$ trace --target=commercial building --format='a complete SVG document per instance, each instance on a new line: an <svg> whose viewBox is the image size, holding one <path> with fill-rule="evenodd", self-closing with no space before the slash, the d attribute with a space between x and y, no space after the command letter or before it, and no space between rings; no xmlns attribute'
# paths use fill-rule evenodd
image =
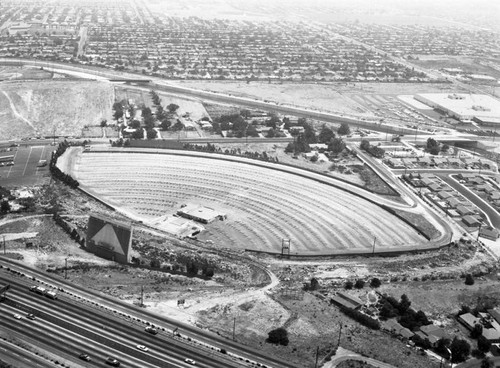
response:
<svg viewBox="0 0 500 368"><path fill-rule="evenodd" d="M455 93L431 93L429 94L419 94L415 96L415 99L431 107L442 111L450 116L462 121L473 121L482 122L486 124L500 121L500 101L497 100L487 95Z"/></svg>

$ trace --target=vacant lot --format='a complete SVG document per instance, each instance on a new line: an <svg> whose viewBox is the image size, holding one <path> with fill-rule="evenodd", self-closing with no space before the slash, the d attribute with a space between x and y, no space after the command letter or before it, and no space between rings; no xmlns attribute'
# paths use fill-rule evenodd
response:
<svg viewBox="0 0 500 368"><path fill-rule="evenodd" d="M102 119L111 120L112 106L114 99L114 92L112 84L92 81L46 80L41 81L7 82L1 82L0 105L0 129L3 139L16 139L37 136L80 136L83 126L99 124Z"/></svg>

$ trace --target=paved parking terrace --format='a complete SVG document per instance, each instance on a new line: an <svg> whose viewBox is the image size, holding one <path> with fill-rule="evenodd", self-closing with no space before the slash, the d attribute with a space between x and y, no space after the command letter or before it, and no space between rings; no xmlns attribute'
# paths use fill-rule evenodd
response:
<svg viewBox="0 0 500 368"><path fill-rule="evenodd" d="M22 146L10 148L10 152L5 149L0 149L0 158L6 156L14 156L14 165L10 166L0 166L0 186L9 187L20 187L41 184L48 179L49 170L48 166L40 167L37 166L40 160L50 160L51 154L56 148L50 145L32 146Z"/></svg>

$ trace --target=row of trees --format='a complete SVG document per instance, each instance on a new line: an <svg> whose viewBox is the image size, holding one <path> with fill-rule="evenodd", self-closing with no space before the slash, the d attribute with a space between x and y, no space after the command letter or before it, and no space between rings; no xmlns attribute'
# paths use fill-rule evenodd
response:
<svg viewBox="0 0 500 368"><path fill-rule="evenodd" d="M260 160L268 162L274 162L278 163L279 161L277 157L269 156L265 151L261 152L253 151L243 151L239 148L230 150L228 149L223 150L221 148L209 143L205 145L200 145L187 143L183 145L184 149L188 150L192 150L205 152L218 153L222 154L240 156Z"/></svg>
<svg viewBox="0 0 500 368"><path fill-rule="evenodd" d="M379 314L382 319L386 319L396 317L398 317L398 321L402 326L407 328L410 330L416 330L423 326L431 323L425 313L421 310L417 311L411 308L411 302L405 293L398 302L393 296L383 295L379 303Z"/></svg>
<svg viewBox="0 0 500 368"><path fill-rule="evenodd" d="M371 145L369 141L365 139L363 139L360 144L360 148L365 151L369 153L373 156L377 158L383 158L385 154L385 150L377 146Z"/></svg>
<svg viewBox="0 0 500 368"><path fill-rule="evenodd" d="M200 271L202 276L210 278L214 276L214 268L210 267L206 264L201 265L194 261L188 261L185 265L185 269L187 274L193 276L199 275ZM152 258L149 265L153 268L160 269L161 267L161 261L157 258ZM179 264L176 264L171 267L165 268L165 269L178 272L181 272L183 267Z"/></svg>
<svg viewBox="0 0 500 368"><path fill-rule="evenodd" d="M61 142L56 150L52 155L49 166L49 169L53 177L63 182L72 188L76 188L79 186L79 182L68 174L62 172L57 166L57 160L66 150L70 145L66 140ZM84 141L83 144L84 145L88 142Z"/></svg>
<svg viewBox="0 0 500 368"><path fill-rule="evenodd" d="M317 135L315 129L303 118L298 119L298 125L304 127L304 132L297 135L295 140L287 145L285 152L297 154L311 151L309 144L321 143L328 145L328 151L335 155L341 153L346 147L345 143L340 136L350 134L350 128L348 124L344 123L337 129L338 137L335 132L324 124Z"/></svg>

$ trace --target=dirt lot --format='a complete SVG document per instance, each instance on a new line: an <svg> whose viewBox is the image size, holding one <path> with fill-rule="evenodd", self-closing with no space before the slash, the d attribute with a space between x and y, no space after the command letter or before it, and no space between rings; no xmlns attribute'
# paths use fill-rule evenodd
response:
<svg viewBox="0 0 500 368"><path fill-rule="evenodd" d="M230 94L236 96L279 102L284 105L303 107L342 114L349 116L371 117L375 116L362 97L366 95L375 99L390 100L399 95L411 95L419 93L425 93L450 91L450 84L422 84L400 83L330 83L326 84L314 83L280 83L252 82L248 84L244 82L222 81L177 81L182 85L205 90Z"/></svg>
<svg viewBox="0 0 500 368"><path fill-rule="evenodd" d="M95 125L104 119L111 120L112 106L114 99L112 84L92 81L48 80L41 81L1 82L0 105L0 129L3 135L3 139L16 139L37 136L52 136L55 132L56 136L79 136L84 125Z"/></svg>

